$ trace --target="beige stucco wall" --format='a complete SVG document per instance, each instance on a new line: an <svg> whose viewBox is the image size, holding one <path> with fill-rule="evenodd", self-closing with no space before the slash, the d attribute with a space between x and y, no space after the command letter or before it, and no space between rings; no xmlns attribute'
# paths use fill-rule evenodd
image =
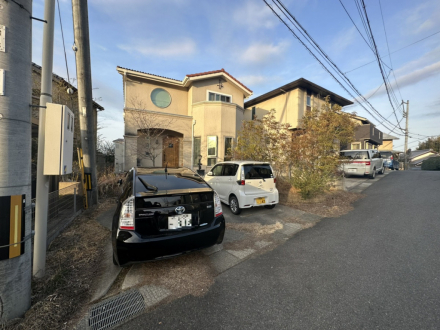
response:
<svg viewBox="0 0 440 330"><path fill-rule="evenodd" d="M188 115L188 95L187 88L162 84L158 82L152 82L131 77L126 79L125 94L125 100L126 108L142 109L161 112L184 115ZM170 93L171 97L171 104L166 108L157 107L151 100L151 92L157 88L162 88Z"/></svg>
<svg viewBox="0 0 440 330"><path fill-rule="evenodd" d="M256 116L260 119L269 113L270 110L274 109L276 112L276 119L282 123L288 123L294 128L298 127L298 122L299 106L305 103L301 100L302 96L298 89L293 90L255 105L255 112ZM251 120L252 114L252 107L245 110L245 120Z"/></svg>
<svg viewBox="0 0 440 330"><path fill-rule="evenodd" d="M393 150L393 140L383 140L383 144L379 146L378 150Z"/></svg>
<svg viewBox="0 0 440 330"><path fill-rule="evenodd" d="M207 165L207 136L217 136L218 139L217 162L223 161L225 153L225 138L227 137L236 138L238 129L239 129L244 117L243 113L243 109L233 104L218 102L205 102L197 104L193 108L193 113L196 124L194 127L194 137L201 137L201 144L202 164Z"/></svg>
<svg viewBox="0 0 440 330"><path fill-rule="evenodd" d="M229 81L225 81L223 77L223 86L220 90L218 86L219 82L219 78L213 78L199 81L194 81L191 88L192 100L192 104L209 100L207 99L207 90L214 92L214 93L230 95L232 96L232 102L243 108L244 100L243 91L239 88L233 83Z"/></svg>

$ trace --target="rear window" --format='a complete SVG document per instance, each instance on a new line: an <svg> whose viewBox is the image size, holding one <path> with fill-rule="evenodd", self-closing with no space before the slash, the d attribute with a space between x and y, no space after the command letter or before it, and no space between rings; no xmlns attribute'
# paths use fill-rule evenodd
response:
<svg viewBox="0 0 440 330"><path fill-rule="evenodd" d="M243 165L244 169L245 179L258 179L265 178L263 179L269 178L273 178L273 174L269 164L255 164L253 165Z"/></svg>
<svg viewBox="0 0 440 330"><path fill-rule="evenodd" d="M381 158L385 159L389 159L392 155L392 152L380 152Z"/></svg>
<svg viewBox="0 0 440 330"><path fill-rule="evenodd" d="M348 160L357 159L369 159L369 156L367 151L344 151L340 152L340 158L343 159L350 159Z"/></svg>
<svg viewBox="0 0 440 330"><path fill-rule="evenodd" d="M140 175L136 177L135 190L136 193L145 192L151 192L156 186L158 190L192 189L197 188L210 188L207 184L202 178L195 174L184 175L178 174L168 174L166 177L164 173L160 175ZM154 186L147 189L139 179L140 178L144 179L142 180L149 185Z"/></svg>

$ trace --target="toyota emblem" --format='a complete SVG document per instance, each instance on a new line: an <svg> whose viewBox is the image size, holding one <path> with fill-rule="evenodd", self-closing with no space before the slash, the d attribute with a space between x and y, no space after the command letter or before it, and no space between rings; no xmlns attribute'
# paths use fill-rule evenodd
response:
<svg viewBox="0 0 440 330"><path fill-rule="evenodd" d="M185 208L182 206L178 206L177 208L176 206L175 212L178 214L183 214L185 212Z"/></svg>

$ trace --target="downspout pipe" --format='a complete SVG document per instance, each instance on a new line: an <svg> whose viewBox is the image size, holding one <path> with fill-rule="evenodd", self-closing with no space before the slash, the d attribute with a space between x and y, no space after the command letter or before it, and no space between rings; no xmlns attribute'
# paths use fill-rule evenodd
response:
<svg viewBox="0 0 440 330"><path fill-rule="evenodd" d="M192 138L191 155L191 164L190 168L193 169L194 165L193 163L194 157L194 127L196 123L196 122L195 118L193 121L192 128Z"/></svg>

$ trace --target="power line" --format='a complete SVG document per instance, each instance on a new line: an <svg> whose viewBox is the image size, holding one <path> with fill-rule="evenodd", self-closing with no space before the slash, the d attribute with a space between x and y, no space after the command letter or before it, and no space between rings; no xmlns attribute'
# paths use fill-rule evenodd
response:
<svg viewBox="0 0 440 330"><path fill-rule="evenodd" d="M59 0L57 0L58 8L59 17L61 30L62 38L64 53L66 68L68 80L69 84L70 82L70 80L68 66L66 50L65 46L64 35L63 31L61 15L60 8Z"/></svg>
<svg viewBox="0 0 440 330"><path fill-rule="evenodd" d="M391 94L395 93L392 89L392 87L388 85L387 79L385 76L383 68L381 63L381 59L379 53L374 37L369 20L364 0L360 0L362 4L363 12L365 16L366 23L370 34L374 50L377 60L382 77L385 83L385 85L389 101L391 106L392 106L399 128L403 131L403 129L400 125L396 112L395 107L394 107Z"/></svg>
<svg viewBox="0 0 440 330"><path fill-rule="evenodd" d="M365 103L380 117L387 121L385 117L382 116L356 88L350 80L343 73L339 68L322 49L301 25L296 19L282 3L281 1L272 0L277 7L300 32L303 36L322 57L326 61L334 67L336 72L350 87L358 96ZM347 89L330 71L307 46L273 8L268 4L266 0L263 0L272 11L291 32L295 37L335 80L342 88L372 116L378 122L380 121L350 92ZM381 125L389 130L390 128L383 124ZM393 126L394 123L389 122ZM396 133L394 133L400 135L402 134ZM396 129L394 128L390 130Z"/></svg>
<svg viewBox="0 0 440 330"><path fill-rule="evenodd" d="M405 46L390 53L388 54L393 54L411 46L427 39L431 37L440 33L440 31L438 31L426 37L412 43ZM373 63L376 62L376 58L375 60L371 61L360 66L345 72L345 74L349 73L365 66ZM390 55L386 55L382 57L381 58L381 59L388 56Z"/></svg>

